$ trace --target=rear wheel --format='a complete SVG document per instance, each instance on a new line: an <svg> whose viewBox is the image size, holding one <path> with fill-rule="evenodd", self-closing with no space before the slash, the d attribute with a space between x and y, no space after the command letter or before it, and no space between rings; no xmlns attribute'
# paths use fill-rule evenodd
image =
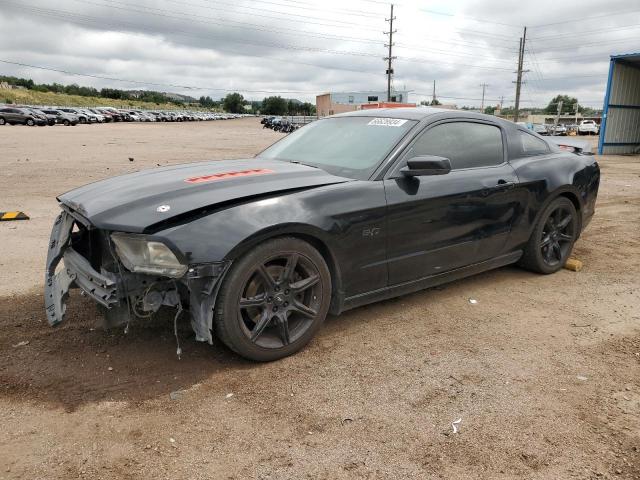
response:
<svg viewBox="0 0 640 480"><path fill-rule="evenodd" d="M63 122L64 126L70 126L70 122L71 123L68 119L65 119Z"/></svg>
<svg viewBox="0 0 640 480"><path fill-rule="evenodd" d="M4 118L0 117L0 125L4 125L6 124L6 120Z"/></svg>
<svg viewBox="0 0 640 480"><path fill-rule="evenodd" d="M35 121L32 119L27 119L26 121L26 125L30 126L34 126L35 125Z"/></svg>
<svg viewBox="0 0 640 480"><path fill-rule="evenodd" d="M520 262L521 266L536 272L547 274L556 272L563 267L570 255L578 233L578 216L574 205L567 197L559 197L551 202L544 210L532 234L526 247L525 252Z"/></svg>
<svg viewBox="0 0 640 480"><path fill-rule="evenodd" d="M271 361L293 354L306 345L319 329L327 314L331 296L331 278L326 262L317 250L307 243L295 238L285 237L268 241L255 248L237 261L228 272L216 303L215 316L215 327L218 337L231 349L246 358L258 361Z"/></svg>

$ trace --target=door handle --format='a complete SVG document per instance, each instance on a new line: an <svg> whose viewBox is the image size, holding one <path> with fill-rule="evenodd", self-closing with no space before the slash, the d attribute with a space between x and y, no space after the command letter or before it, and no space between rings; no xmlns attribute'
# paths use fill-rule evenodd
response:
<svg viewBox="0 0 640 480"><path fill-rule="evenodd" d="M497 189L510 189L514 187L515 186L515 182L505 181L507 180L500 179L497 183L495 187Z"/></svg>

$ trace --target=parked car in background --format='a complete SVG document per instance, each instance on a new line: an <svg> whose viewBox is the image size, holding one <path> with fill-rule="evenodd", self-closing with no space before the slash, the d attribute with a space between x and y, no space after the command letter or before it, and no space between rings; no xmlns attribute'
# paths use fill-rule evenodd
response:
<svg viewBox="0 0 640 480"><path fill-rule="evenodd" d="M111 118L113 122L119 122L123 120L122 115L116 109L108 107L99 107L95 109L101 113Z"/></svg>
<svg viewBox="0 0 640 480"><path fill-rule="evenodd" d="M56 124L55 119L51 118L41 111L37 109L33 108L24 108L24 110L31 112L35 117L46 122L43 125L37 124L41 126L47 125L52 126Z"/></svg>
<svg viewBox="0 0 640 480"><path fill-rule="evenodd" d="M42 109L37 109L39 113L43 114L47 118L49 127L50 126L54 126L58 123L57 118L57 116L46 112Z"/></svg>
<svg viewBox="0 0 640 480"><path fill-rule="evenodd" d="M31 126L44 126L48 124L48 120L42 115L37 115L27 109L11 106L4 107L0 107L0 125L8 124L13 125L21 124Z"/></svg>
<svg viewBox="0 0 640 480"><path fill-rule="evenodd" d="M61 124L67 126L74 126L78 124L79 120L76 115L65 112L55 109L43 109L42 111L47 115L55 118L57 124Z"/></svg>
<svg viewBox="0 0 640 480"><path fill-rule="evenodd" d="M567 130L566 126L559 124L560 125L555 125L550 128L550 132L552 135L561 136L566 136L567 134Z"/></svg>
<svg viewBox="0 0 640 480"><path fill-rule="evenodd" d="M548 130L546 125L542 124L533 124L533 125L531 130L536 133L540 135L548 135Z"/></svg>
<svg viewBox="0 0 640 480"><path fill-rule="evenodd" d="M58 109L64 112L72 114L78 117L78 119L79 123L84 124L85 124L89 123L89 119L87 115L82 113L79 109L70 108L66 107L62 107Z"/></svg>
<svg viewBox="0 0 640 480"><path fill-rule="evenodd" d="M106 115L98 110L93 108L89 108L91 109L86 109L90 112L95 115L98 119L98 123L103 123L112 121L111 117Z"/></svg>
<svg viewBox="0 0 640 480"><path fill-rule="evenodd" d="M578 135L598 135L599 131L599 125L593 120L583 120L578 126Z"/></svg>
<svg viewBox="0 0 640 480"><path fill-rule="evenodd" d="M80 112L86 115L89 121L89 123L103 123L104 121L104 116L100 114L97 114L93 112L89 109L79 109Z"/></svg>

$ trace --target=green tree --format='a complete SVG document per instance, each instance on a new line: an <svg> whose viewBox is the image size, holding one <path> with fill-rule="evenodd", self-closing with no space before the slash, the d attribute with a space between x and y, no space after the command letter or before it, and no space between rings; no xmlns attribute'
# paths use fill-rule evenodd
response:
<svg viewBox="0 0 640 480"><path fill-rule="evenodd" d="M214 107L216 103L211 97L207 96L201 96L199 100L199 105L206 108L210 108Z"/></svg>
<svg viewBox="0 0 640 480"><path fill-rule="evenodd" d="M241 94L237 93L229 93L223 100L223 107L226 112L233 113L240 113L244 112L244 106L245 102L244 98Z"/></svg>
<svg viewBox="0 0 640 480"><path fill-rule="evenodd" d="M264 99L262 103L262 113L266 115L285 115L287 112L287 100L279 96L272 96Z"/></svg>
<svg viewBox="0 0 640 480"><path fill-rule="evenodd" d="M309 102L303 102L299 107L299 113L306 116L311 116L316 114L316 106L313 104Z"/></svg>
<svg viewBox="0 0 640 480"><path fill-rule="evenodd" d="M430 104L432 106L436 106L441 105L441 102L439 100L435 99L433 99Z"/></svg>
<svg viewBox="0 0 640 480"><path fill-rule="evenodd" d="M556 96L550 101L548 105L545 109L546 114L558 114L558 106L560 101L563 102L561 114L571 114L575 113L575 107L578 102L577 98L571 97L567 95L560 95L562 94ZM582 108L578 105L579 111Z"/></svg>
<svg viewBox="0 0 640 480"><path fill-rule="evenodd" d="M496 107L492 106L487 106L486 108L485 106L484 113L486 114L493 115L496 109Z"/></svg>

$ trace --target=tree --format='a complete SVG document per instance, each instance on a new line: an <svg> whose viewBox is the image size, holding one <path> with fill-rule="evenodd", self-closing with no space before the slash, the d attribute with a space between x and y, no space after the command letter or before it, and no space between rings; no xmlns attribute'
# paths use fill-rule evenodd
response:
<svg viewBox="0 0 640 480"><path fill-rule="evenodd" d="M436 106L441 105L441 102L439 100L435 99L433 99L430 104L432 106Z"/></svg>
<svg viewBox="0 0 640 480"><path fill-rule="evenodd" d="M223 107L226 112L233 113L244 113L244 106L245 102L244 98L241 94L237 93L229 93L223 100Z"/></svg>
<svg viewBox="0 0 640 480"><path fill-rule="evenodd" d="M553 98L545 109L546 114L558 114L558 106L560 101L563 102L561 114L571 114L575 113L575 107L578 102L577 98L571 97L567 95L558 95ZM583 109L578 105L579 110Z"/></svg>
<svg viewBox="0 0 640 480"><path fill-rule="evenodd" d="M300 114L307 116L311 116L316 114L316 106L313 104L309 102L305 102L300 105L298 109Z"/></svg>
<svg viewBox="0 0 640 480"><path fill-rule="evenodd" d="M488 106L484 109L484 113L486 114L493 115L496 109L496 107L492 106Z"/></svg>
<svg viewBox="0 0 640 480"><path fill-rule="evenodd" d="M201 106L207 108L211 108L215 106L216 103L211 97L207 96L201 96L199 100L200 107Z"/></svg>
<svg viewBox="0 0 640 480"><path fill-rule="evenodd" d="M285 115L287 112L287 100L279 96L272 96L264 99L262 103L262 113L266 115Z"/></svg>

